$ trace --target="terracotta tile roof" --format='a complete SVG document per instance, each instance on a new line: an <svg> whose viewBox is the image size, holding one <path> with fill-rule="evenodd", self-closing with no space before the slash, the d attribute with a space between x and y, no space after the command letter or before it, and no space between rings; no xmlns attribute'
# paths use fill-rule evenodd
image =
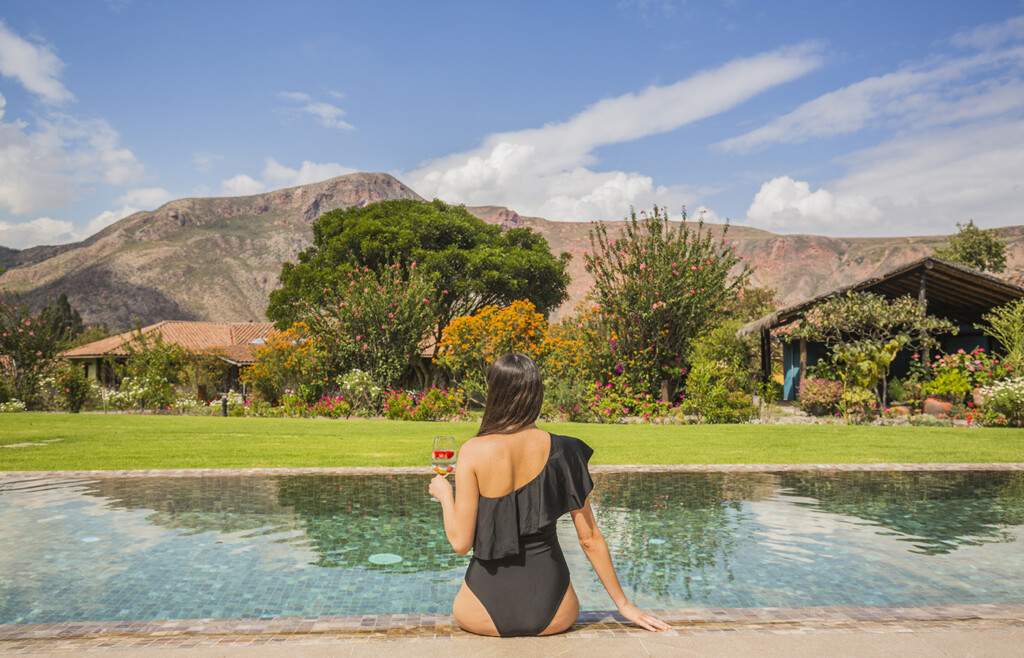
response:
<svg viewBox="0 0 1024 658"><path fill-rule="evenodd" d="M165 321L139 329L142 335L160 334L164 342L176 344L186 349L197 352L214 349L223 351L228 361L241 365L248 365L256 362L252 355L253 341L267 338L273 329L273 323L230 323L175 321ZM80 358L110 356L125 356L129 353L125 346L137 335L134 330L93 342L64 352L63 356L67 358Z"/></svg>

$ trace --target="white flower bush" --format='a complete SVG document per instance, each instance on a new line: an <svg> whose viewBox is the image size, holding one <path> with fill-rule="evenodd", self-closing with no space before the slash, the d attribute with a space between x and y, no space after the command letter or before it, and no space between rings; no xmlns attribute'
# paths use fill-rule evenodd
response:
<svg viewBox="0 0 1024 658"><path fill-rule="evenodd" d="M982 389L986 419L990 416L992 424L1005 424L1019 427L1024 425L1024 376L997 382L991 386Z"/></svg>
<svg viewBox="0 0 1024 658"><path fill-rule="evenodd" d="M5 413L22 412L26 410L26 407L25 403L17 399L12 399L4 403L0 403L0 413Z"/></svg>

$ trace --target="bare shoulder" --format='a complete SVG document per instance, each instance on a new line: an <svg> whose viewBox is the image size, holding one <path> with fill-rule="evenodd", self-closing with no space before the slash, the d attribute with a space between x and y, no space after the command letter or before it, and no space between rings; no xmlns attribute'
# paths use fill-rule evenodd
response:
<svg viewBox="0 0 1024 658"><path fill-rule="evenodd" d="M473 437L467 441L461 446L459 457L460 462L469 463L477 460L484 456L494 448L488 440L488 437Z"/></svg>

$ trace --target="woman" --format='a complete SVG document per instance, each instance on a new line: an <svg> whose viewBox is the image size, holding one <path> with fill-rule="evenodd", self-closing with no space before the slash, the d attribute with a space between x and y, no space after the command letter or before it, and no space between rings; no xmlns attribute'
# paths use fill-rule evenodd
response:
<svg viewBox="0 0 1024 658"><path fill-rule="evenodd" d="M593 485L586 466L593 451L579 439L549 434L535 427L543 400L543 386L538 368L528 356L510 353L498 359L487 371L488 391L483 419L477 436L462 445L456 475L459 495L456 501L451 484L439 474L431 482L429 492L441 502L446 535L455 551L464 556L472 546L474 551L464 583L454 601L453 612L459 627L475 634L495 636L549 635L567 630L578 617L579 605L555 531L555 521L566 512L570 512L584 551L622 616L648 630L667 630L667 624L630 605L617 579L607 545L598 529L588 498Z"/></svg>

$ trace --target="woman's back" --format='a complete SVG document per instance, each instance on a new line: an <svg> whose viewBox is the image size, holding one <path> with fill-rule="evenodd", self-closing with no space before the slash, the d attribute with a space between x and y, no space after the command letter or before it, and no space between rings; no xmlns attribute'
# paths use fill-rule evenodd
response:
<svg viewBox="0 0 1024 658"><path fill-rule="evenodd" d="M473 467L476 477L480 496L488 498L499 498L521 488L539 476L548 461L552 445L552 439L550 433L534 428L512 434L480 436L471 440L463 449L469 447L473 454Z"/></svg>

